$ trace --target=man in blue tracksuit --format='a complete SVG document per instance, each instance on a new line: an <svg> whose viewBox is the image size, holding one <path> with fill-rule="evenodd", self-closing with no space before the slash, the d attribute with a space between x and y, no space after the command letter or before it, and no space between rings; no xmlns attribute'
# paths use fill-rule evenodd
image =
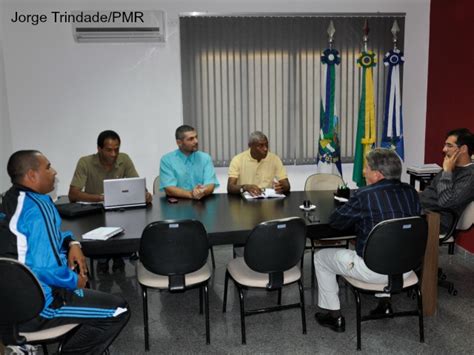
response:
<svg viewBox="0 0 474 355"><path fill-rule="evenodd" d="M101 354L106 350L128 321L130 315L127 303L122 297L84 288L87 282L87 265L79 243L75 241L71 233L61 231L61 220L54 204L47 194L53 190L56 173L47 158L38 151L26 150L14 153L9 159L7 169L13 185L4 196L2 210L6 216L0 223L0 256L14 258L28 266L38 278L45 295L45 306L39 316L20 327L20 331L35 331L65 324L81 324L76 332L64 345L62 350L63 354Z"/></svg>

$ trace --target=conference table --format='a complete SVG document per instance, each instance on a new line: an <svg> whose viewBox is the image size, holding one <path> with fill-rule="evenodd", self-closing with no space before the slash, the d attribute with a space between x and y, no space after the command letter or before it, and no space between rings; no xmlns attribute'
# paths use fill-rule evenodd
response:
<svg viewBox="0 0 474 355"><path fill-rule="evenodd" d="M288 194L285 198L246 200L239 196L224 194L213 194L202 200L191 200L181 199L176 203L169 203L165 196L154 196L153 202L149 207L107 211L101 213L70 219L63 219L63 230L70 230L81 241L84 254L91 257L95 257L107 255L132 253L138 250L142 232L145 226L151 222L163 220L195 219L202 222L207 231L210 245L237 244L244 244L248 233L258 224L264 221L295 216L303 218L307 225L308 233L317 238L337 237L348 233L335 230L328 225L329 215L338 206L331 191L296 191ZM81 235L100 226L122 227L125 232L106 241L82 240ZM298 208L305 200L309 200L317 207L312 211L306 212Z"/></svg>
<svg viewBox="0 0 474 355"><path fill-rule="evenodd" d="M72 231L77 239L81 241L83 251L86 256L93 258L103 257L109 255L130 254L139 250L140 240L144 227L153 221L168 220L195 219L200 221L204 226L207 232L210 245L220 245L245 244L249 232L258 224L264 221L296 216L303 218L307 226L307 235L313 239L332 238L353 234L353 231L340 231L329 227L329 216L338 205L333 191L294 191L287 194L286 198L246 200L239 195L213 194L199 201L181 199L176 203L169 203L167 197L155 195L153 199L153 203L145 208L139 208L108 211L72 219L63 219L62 229ZM435 231L431 227L424 268L423 282L424 296L424 302L431 308L424 307L426 315L434 314L436 308L437 288L436 284L437 266L437 249L438 235L434 236ZM102 226L115 227L122 227L124 232L106 241L82 240L82 235L89 231ZM309 200L317 207L311 211L305 211L300 208L304 200ZM428 223L436 223L436 214L428 214Z"/></svg>

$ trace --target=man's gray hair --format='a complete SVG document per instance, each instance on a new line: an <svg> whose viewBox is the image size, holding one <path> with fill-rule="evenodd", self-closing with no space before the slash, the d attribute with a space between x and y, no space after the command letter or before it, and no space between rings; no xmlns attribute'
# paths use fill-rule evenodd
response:
<svg viewBox="0 0 474 355"><path fill-rule="evenodd" d="M264 139L268 141L268 139L265 134L260 131L253 131L249 136L248 142L249 146L253 144L254 143L259 142L259 141Z"/></svg>
<svg viewBox="0 0 474 355"><path fill-rule="evenodd" d="M395 151L389 149L383 148L375 148L369 152L366 156L367 164L372 171L378 171L383 174L386 179L393 179L400 180L402 169L402 164L400 158Z"/></svg>

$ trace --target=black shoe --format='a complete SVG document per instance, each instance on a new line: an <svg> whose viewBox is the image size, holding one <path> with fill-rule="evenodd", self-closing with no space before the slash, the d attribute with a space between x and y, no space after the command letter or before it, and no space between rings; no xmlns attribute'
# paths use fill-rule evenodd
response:
<svg viewBox="0 0 474 355"><path fill-rule="evenodd" d="M327 327L336 332L344 332L345 330L345 320L343 316L333 317L330 313L326 313L319 312L315 313L315 318L320 325L326 327Z"/></svg>
<svg viewBox="0 0 474 355"><path fill-rule="evenodd" d="M97 272L100 274L107 274L109 270L108 261L98 261L97 264Z"/></svg>
<svg viewBox="0 0 474 355"><path fill-rule="evenodd" d="M115 272L124 272L125 266L125 264L122 258L118 257L120 258L114 258L113 261L112 271Z"/></svg>
<svg viewBox="0 0 474 355"><path fill-rule="evenodd" d="M370 311L370 316L381 316L379 317L386 316L393 316L393 311L390 300L381 300L377 306L377 307Z"/></svg>

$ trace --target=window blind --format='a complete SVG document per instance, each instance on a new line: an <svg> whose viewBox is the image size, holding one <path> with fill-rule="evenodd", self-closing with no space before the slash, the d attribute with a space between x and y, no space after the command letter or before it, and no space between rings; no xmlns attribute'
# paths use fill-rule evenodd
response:
<svg viewBox="0 0 474 355"><path fill-rule="evenodd" d="M368 17L370 30L368 49L373 50L377 58L377 65L374 70L374 83L378 137L381 136L385 97L386 69L383 64L384 53L393 48L391 28L396 19L401 30L398 36L398 46L403 52L404 34L404 14L371 16L367 15L323 16L180 16L181 57L184 123L194 126L199 134L200 148L212 156L216 166L227 166L234 155L246 149L248 135L255 130L263 131L269 138L270 150L279 155L285 164L305 164L314 163L317 153L320 120L321 54L328 46L327 28L331 19L336 29L334 47L340 52L341 62L337 69L336 103L340 124L341 155L344 162L353 161L359 101L360 71L355 61L363 47L362 39L364 23Z"/></svg>

